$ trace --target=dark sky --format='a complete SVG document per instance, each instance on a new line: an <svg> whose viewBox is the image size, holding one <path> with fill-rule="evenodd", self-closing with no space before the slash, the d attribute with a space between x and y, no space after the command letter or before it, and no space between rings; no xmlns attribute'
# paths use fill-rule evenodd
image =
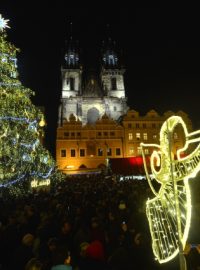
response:
<svg viewBox="0 0 200 270"><path fill-rule="evenodd" d="M122 51L124 65L126 69L125 80L126 91L129 106L144 115L148 110L154 109L161 114L168 110L176 111L181 110L185 111L192 120L195 128L200 128L200 60L199 15L192 10L188 9L182 10L162 7L154 8L102 8L70 8L67 1L63 4L48 4L42 6L34 1L27 1L27 4L20 4L22 1L0 1L0 12L4 18L10 20L9 24L11 28L7 31L9 40L22 50L18 56L18 67L20 79L25 86L31 88L36 94L33 101L36 105L45 105L48 124L47 131L48 142L50 146L54 145L59 100L61 89L61 79L60 72L65 42L70 36L70 22L73 22L73 37L79 40L82 53L86 64L97 64L102 42L107 36L108 31L106 25L110 25L109 34Z"/></svg>

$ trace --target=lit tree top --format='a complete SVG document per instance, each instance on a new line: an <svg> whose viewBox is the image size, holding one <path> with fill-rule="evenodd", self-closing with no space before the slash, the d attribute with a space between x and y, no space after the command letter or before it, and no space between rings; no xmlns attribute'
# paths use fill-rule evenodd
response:
<svg viewBox="0 0 200 270"><path fill-rule="evenodd" d="M0 13L0 31L2 31L6 28L10 28L7 24L7 22L10 20L5 20Z"/></svg>

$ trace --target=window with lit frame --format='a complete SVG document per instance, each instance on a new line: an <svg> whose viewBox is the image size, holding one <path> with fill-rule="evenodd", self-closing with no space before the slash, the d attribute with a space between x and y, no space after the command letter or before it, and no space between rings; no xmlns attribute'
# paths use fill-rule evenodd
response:
<svg viewBox="0 0 200 270"><path fill-rule="evenodd" d="M133 140L133 133L128 133L128 140Z"/></svg>
<svg viewBox="0 0 200 270"><path fill-rule="evenodd" d="M148 136L147 133L143 133L143 138L144 140L148 140Z"/></svg>
<svg viewBox="0 0 200 270"><path fill-rule="evenodd" d="M141 135L138 131L136 134L136 139L139 140L140 140L141 136Z"/></svg>

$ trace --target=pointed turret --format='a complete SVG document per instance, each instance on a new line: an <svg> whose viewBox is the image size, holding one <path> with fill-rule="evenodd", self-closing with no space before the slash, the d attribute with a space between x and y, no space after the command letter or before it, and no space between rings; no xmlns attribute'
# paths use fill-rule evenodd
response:
<svg viewBox="0 0 200 270"><path fill-rule="evenodd" d="M105 42L104 40L103 45L102 52L103 50L102 57L102 66L105 68L118 68L119 66L119 61L118 56L116 50L116 45L114 41L113 42L111 38L109 38L108 41Z"/></svg>
<svg viewBox="0 0 200 270"><path fill-rule="evenodd" d="M78 45L78 41L76 41L73 39L72 32L72 23L70 23L70 37L68 41L66 42L66 46L64 58L65 60L64 67L67 68L80 68L80 54Z"/></svg>
<svg viewBox="0 0 200 270"><path fill-rule="evenodd" d="M102 86L103 84L105 94L109 97L125 98L124 77L124 71L125 71L121 66L119 57L119 53L117 51L116 43L109 37L107 41L103 42L102 51L102 65L101 74Z"/></svg>

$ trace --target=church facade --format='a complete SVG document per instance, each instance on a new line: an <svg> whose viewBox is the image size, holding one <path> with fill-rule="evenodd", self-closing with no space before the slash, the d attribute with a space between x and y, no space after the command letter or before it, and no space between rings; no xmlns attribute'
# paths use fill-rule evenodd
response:
<svg viewBox="0 0 200 270"><path fill-rule="evenodd" d="M89 77L83 84L82 71L80 64L78 49L77 51L71 44L65 54L65 61L61 70L62 76L62 83L61 104L59 110L59 125L62 125L63 121L69 119L70 115L73 115L82 122L83 126L88 123L93 124L105 114L113 120L117 120L120 116L125 114L128 110L124 84L124 69L120 67L118 56L110 47L107 47L102 55L102 65L100 74L89 74Z"/></svg>
<svg viewBox="0 0 200 270"><path fill-rule="evenodd" d="M159 144L159 134L162 123L170 116L176 113L171 112L167 112L160 116L156 111L152 110L142 117L138 112L128 109L124 81L124 74L125 70L121 67L119 58L115 50L110 46L105 47L102 54L100 74L92 74L84 81L83 74L84 71L80 65L79 54L77 49L70 44L67 49L64 58L64 63L61 69L62 79L62 88L60 101L56 143L56 160L58 169L66 173L74 173L83 171L104 170L108 167L109 159L133 157L141 156L140 142ZM183 134L178 129L175 135L175 150L183 146L184 142ZM180 115L186 123L190 131L191 129L191 122L186 113L180 111L175 115ZM152 149L145 149L145 154L150 156Z"/></svg>

